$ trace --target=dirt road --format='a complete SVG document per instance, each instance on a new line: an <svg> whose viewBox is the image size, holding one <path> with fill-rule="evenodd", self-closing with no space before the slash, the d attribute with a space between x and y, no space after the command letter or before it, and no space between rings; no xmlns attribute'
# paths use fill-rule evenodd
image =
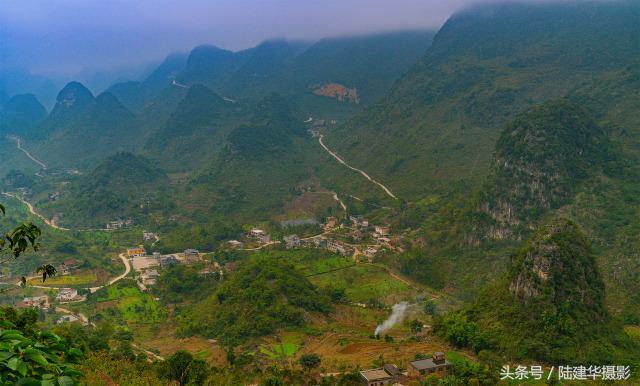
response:
<svg viewBox="0 0 640 386"><path fill-rule="evenodd" d="M398 199L386 186L374 179L370 177L367 173L360 169L354 167L350 165L341 158L335 153L326 146L323 141L323 134L318 134L318 140L320 144L324 149L327 152L340 163L350 169L359 173L371 182L377 185L389 196L394 199Z"/></svg>

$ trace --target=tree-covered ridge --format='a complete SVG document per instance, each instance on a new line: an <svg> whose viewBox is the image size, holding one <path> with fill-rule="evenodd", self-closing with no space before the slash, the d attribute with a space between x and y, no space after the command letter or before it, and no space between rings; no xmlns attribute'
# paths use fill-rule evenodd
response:
<svg viewBox="0 0 640 386"><path fill-rule="evenodd" d="M541 227L528 241L525 246L512 255L509 291L523 304L533 303L544 304L546 308L554 308L556 313L563 308L568 308L571 312L587 314L590 321L602 321L607 319L607 312L604 307L604 284L598 269L590 243L574 223L566 220L557 220Z"/></svg>
<svg viewBox="0 0 640 386"><path fill-rule="evenodd" d="M503 125L529 106L554 98L563 97L586 79L624 68L640 57L636 39L638 32L638 3L623 1L614 3L547 4L511 4L480 7L451 17L437 34L431 46L415 66L397 81L381 101L336 130L327 141L342 154L349 154L352 162L385 180L403 196L416 198L428 193L447 191L453 182L463 179L479 182L490 172L491 153Z"/></svg>
<svg viewBox="0 0 640 386"><path fill-rule="evenodd" d="M227 150L234 152L236 156L244 158L252 158L280 152L288 151L293 136L300 136L305 133L303 124L297 117L292 107L283 97L276 93L272 93L257 104L252 120L249 124L238 127L231 132L227 140L232 148Z"/></svg>
<svg viewBox="0 0 640 386"><path fill-rule="evenodd" d="M308 281L299 271L283 260L262 257L253 259L243 264L240 269L219 285L215 293L205 300L183 310L179 319L182 333L196 333L219 338L225 345L235 345L272 333L281 328L301 326L305 323L305 315L310 312L327 313L331 308L329 298Z"/></svg>
<svg viewBox="0 0 640 386"><path fill-rule="evenodd" d="M164 172L155 166L146 159L129 153L121 152L106 159L90 173L79 177L71 182L67 192L57 201L53 202L47 206L47 210L53 213L63 212L62 224L69 224L102 228L109 221L119 219L132 218L138 220L146 214L163 207L169 184L168 178Z"/></svg>
<svg viewBox="0 0 640 386"><path fill-rule="evenodd" d="M24 137L26 144L34 153L39 154L43 161L50 167L92 168L106 157L118 151L134 149L140 141L134 115L120 103L113 94L106 92L94 97L89 90L79 83L71 82L64 87L59 93L56 105L51 113L43 122L32 130L32 134Z"/></svg>
<svg viewBox="0 0 640 386"><path fill-rule="evenodd" d="M282 206L284 201L292 196L292 191L299 182L309 177L311 172L308 157L313 151L311 139L305 135L304 127L295 110L285 98L274 93L259 102L253 110L253 115L249 123L241 125L229 132L223 147L210 163L190 181L189 188L195 197L208 196L207 202L198 201L195 205L204 206L207 210L227 215L249 214L254 220L256 215L263 216Z"/></svg>
<svg viewBox="0 0 640 386"><path fill-rule="evenodd" d="M45 118L47 113L44 107L36 98L33 94L20 94L12 97L2 105L0 105L0 135L12 134L19 135L27 134Z"/></svg>
<svg viewBox="0 0 640 386"><path fill-rule="evenodd" d="M542 227L520 248L513 254L509 272L501 279L484 289L477 300L462 310L449 313L437 322L437 332L456 345L473 348L478 352L482 350L492 350L505 358L513 360L532 359L555 363L603 364L603 363L636 365L640 346L625 334L620 323L610 317L603 305L605 289L589 242L577 226L568 220L558 219Z"/></svg>
<svg viewBox="0 0 640 386"><path fill-rule="evenodd" d="M496 238L509 237L512 231L510 227L519 226L530 227L546 211L564 204L579 190L581 182L602 170L610 159L610 146L608 136L582 108L566 100L560 99L535 106L520 114L504 128L497 142L494 157L493 172L489 179L488 187L482 195L481 210L489 215L496 223L489 236Z"/></svg>
<svg viewBox="0 0 640 386"><path fill-rule="evenodd" d="M164 168L171 171L191 171L199 169L211 159L221 147L226 135L241 122L245 120L248 113L244 107L225 100L220 96L204 86L197 84L190 87L187 94L168 118L166 123L144 144L144 152Z"/></svg>

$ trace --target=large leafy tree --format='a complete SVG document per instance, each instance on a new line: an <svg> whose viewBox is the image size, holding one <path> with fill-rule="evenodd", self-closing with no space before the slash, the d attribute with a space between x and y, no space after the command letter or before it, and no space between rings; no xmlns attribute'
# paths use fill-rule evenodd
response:
<svg viewBox="0 0 640 386"><path fill-rule="evenodd" d="M27 310L20 313L10 307L0 309L0 384L51 385L72 385L77 384L77 379L81 374L71 365L81 354L80 350L69 347L63 339L51 332L38 330L35 326L35 318L24 317L32 310ZM3 234L0 240L0 254L3 258L0 262L5 263L18 257L29 249L37 250L39 245L37 240L41 233L39 228L30 222L19 226ZM50 265L44 265L38 268L38 273L42 274L43 281L56 273L54 268ZM0 204L0 213L4 216L5 208ZM21 283L26 284L24 276Z"/></svg>
<svg viewBox="0 0 640 386"><path fill-rule="evenodd" d="M41 234L40 229L32 223L25 223L5 233L0 237L0 256L2 256L0 263L5 263L13 258L17 258L29 249L38 250L39 244L37 240ZM53 276L57 273L55 269L52 265L46 264L37 268L37 273L42 275L43 282L49 277ZM5 207L0 204L0 214L5 215ZM26 285L26 278L22 276L22 283Z"/></svg>

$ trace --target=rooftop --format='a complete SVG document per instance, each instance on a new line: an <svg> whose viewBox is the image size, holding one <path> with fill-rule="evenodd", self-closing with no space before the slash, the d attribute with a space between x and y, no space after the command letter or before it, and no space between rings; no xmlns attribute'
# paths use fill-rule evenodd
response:
<svg viewBox="0 0 640 386"><path fill-rule="evenodd" d="M382 368L378 368L380 369L376 369L364 370L360 372L361 376L365 378L368 382L369 381L379 380L386 379L393 377Z"/></svg>
<svg viewBox="0 0 640 386"><path fill-rule="evenodd" d="M446 365L450 365L451 363L450 362L445 360L440 362L434 362L432 358L427 358L429 359L424 359L416 361L410 362L411 365L416 369L420 371L423 370L430 369Z"/></svg>

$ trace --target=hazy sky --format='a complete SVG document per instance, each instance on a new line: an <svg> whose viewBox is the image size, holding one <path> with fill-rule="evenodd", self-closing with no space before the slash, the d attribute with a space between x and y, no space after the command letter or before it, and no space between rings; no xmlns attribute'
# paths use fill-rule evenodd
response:
<svg viewBox="0 0 640 386"><path fill-rule="evenodd" d="M170 51L187 51L199 44L208 43L235 50L252 46L265 39L277 37L307 40L330 36L412 28L437 28L456 10L475 1L471 0L200 0L57 0L0 0L0 67L22 66L36 73L59 77L73 76L82 73L117 69L121 71L162 59Z"/></svg>

